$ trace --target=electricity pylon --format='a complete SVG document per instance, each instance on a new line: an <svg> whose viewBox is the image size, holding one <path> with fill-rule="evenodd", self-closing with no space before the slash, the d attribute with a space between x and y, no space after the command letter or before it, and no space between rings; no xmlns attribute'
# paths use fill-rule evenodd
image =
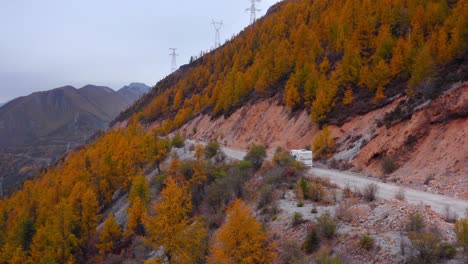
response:
<svg viewBox="0 0 468 264"><path fill-rule="evenodd" d="M256 20L256 13L257 11L261 11L261 10L256 8L256 2L261 2L261 0L250 0L251 2L251 7L246 9L246 11L250 11L251 12L250 23L251 24L253 24Z"/></svg>
<svg viewBox="0 0 468 264"><path fill-rule="evenodd" d="M220 30L223 25L223 21L214 21L213 19L212 24L215 30L215 45L214 47L215 49L221 46Z"/></svg>
<svg viewBox="0 0 468 264"><path fill-rule="evenodd" d="M176 53L177 48L170 48L169 50L173 51L169 54L172 58L171 67L171 72L173 72L177 70L177 63L176 58L180 55Z"/></svg>

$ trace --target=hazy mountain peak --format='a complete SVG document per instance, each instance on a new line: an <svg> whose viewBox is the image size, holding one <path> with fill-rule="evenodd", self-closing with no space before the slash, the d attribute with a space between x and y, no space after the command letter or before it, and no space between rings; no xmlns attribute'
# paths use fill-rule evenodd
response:
<svg viewBox="0 0 468 264"><path fill-rule="evenodd" d="M129 104L131 104L139 98L144 94L148 92L148 91L152 88L143 83L133 82L123 87L117 91L120 95L126 99Z"/></svg>

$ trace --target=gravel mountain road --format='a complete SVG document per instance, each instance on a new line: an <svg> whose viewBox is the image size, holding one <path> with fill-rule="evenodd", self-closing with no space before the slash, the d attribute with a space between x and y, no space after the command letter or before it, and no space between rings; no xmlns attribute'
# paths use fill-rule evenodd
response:
<svg viewBox="0 0 468 264"><path fill-rule="evenodd" d="M401 187L393 184L381 182L374 178L370 178L362 175L358 175L350 172L345 172L321 168L312 168L308 171L313 175L330 179L330 181L342 188L348 185L354 188L361 189L369 184L374 183L378 185L378 190L377 197L381 199L393 199L398 192L400 191ZM447 209L459 217L464 216L468 209L468 201L422 191L409 188L405 188L405 198L408 203L415 204L422 204L430 206L434 211L445 216ZM241 160L245 156L246 152L244 151L222 147L223 152L230 158ZM204 144L203 142L195 142L200 144ZM188 141L193 143L196 141Z"/></svg>

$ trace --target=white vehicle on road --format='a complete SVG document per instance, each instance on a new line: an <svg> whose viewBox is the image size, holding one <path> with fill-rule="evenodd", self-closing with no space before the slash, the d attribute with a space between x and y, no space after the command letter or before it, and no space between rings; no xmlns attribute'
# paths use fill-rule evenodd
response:
<svg viewBox="0 0 468 264"><path fill-rule="evenodd" d="M301 162L305 164L306 166L311 167L313 166L313 152L309 150L302 149L300 150L291 150L290 153L296 160Z"/></svg>

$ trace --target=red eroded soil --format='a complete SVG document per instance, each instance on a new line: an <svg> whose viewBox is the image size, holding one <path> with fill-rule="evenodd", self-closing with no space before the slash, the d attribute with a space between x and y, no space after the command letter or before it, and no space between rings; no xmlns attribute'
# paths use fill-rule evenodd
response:
<svg viewBox="0 0 468 264"><path fill-rule="evenodd" d="M357 116L340 127L329 126L337 143L337 153L352 149L360 139L367 138L362 146L357 147L354 155L345 155L354 166L353 170L377 177L383 177L387 180L402 183L417 188L468 200L468 82L450 90L432 102L428 102L414 110L410 118L403 121L381 125L386 113L393 111L405 97L396 98L391 104L361 116ZM216 139L225 146L235 149L246 149L252 144L265 144L271 153L279 146L287 149L302 148L310 144L320 127L312 121L305 110L294 114L287 108L279 104L277 99L267 99L259 102L248 103L228 117L213 118L207 115L200 115L182 127L179 132L187 138L207 141ZM393 174L384 176L380 167L384 156L394 157L399 167Z"/></svg>

